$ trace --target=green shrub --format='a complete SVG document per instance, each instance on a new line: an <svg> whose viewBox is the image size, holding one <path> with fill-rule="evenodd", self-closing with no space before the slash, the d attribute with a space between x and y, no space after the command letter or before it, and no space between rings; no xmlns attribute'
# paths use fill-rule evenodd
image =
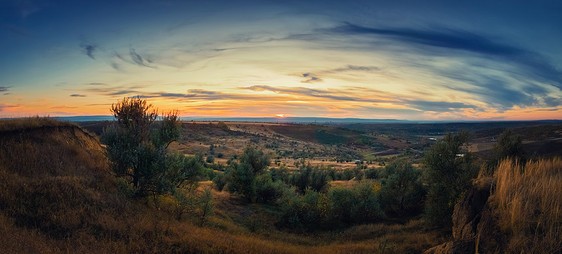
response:
<svg viewBox="0 0 562 254"><path fill-rule="evenodd" d="M381 200L381 205L387 215L403 216L407 213L413 213L420 210L423 204L425 193L421 180L421 171L415 168L405 160L397 160L386 166L382 173L380 194Z"/></svg>
<svg viewBox="0 0 562 254"><path fill-rule="evenodd" d="M256 191L256 202L262 203L266 203L275 204L278 199L281 198L284 193L286 188L289 188L286 184L281 181L273 181L269 174L263 174L256 177L255 183Z"/></svg>
<svg viewBox="0 0 562 254"><path fill-rule="evenodd" d="M310 164L305 165L301 165L298 172L292 175L290 181L291 184L297 187L297 189L300 193L304 193L309 188L316 191L320 191L324 189L327 185L328 181L328 174L329 172L325 169L319 167L315 167Z"/></svg>
<svg viewBox="0 0 562 254"><path fill-rule="evenodd" d="M378 185L374 182L370 181L363 181L352 188L353 195L355 196L356 203L354 204L353 215L353 222L356 224L365 223L369 223L374 222L378 220L382 217L380 204L379 199L379 194L377 188Z"/></svg>
<svg viewBox="0 0 562 254"><path fill-rule="evenodd" d="M358 201L357 197L351 189L343 188L335 188L328 191L328 196L330 203L330 209L331 207L330 215L331 219L336 223L341 224L351 224L355 213L356 205Z"/></svg>
<svg viewBox="0 0 562 254"><path fill-rule="evenodd" d="M369 168L369 169L365 171L365 178L368 179L378 179L379 177L379 170L378 170L374 168Z"/></svg>
<svg viewBox="0 0 562 254"><path fill-rule="evenodd" d="M280 222L281 226L285 226L296 229L311 231L324 228L328 225L327 221L329 209L329 203L326 194L320 193L313 190L307 190L303 196L293 193L286 193L280 203L281 213Z"/></svg>
<svg viewBox="0 0 562 254"><path fill-rule="evenodd" d="M473 159L470 153L462 151L460 147L468 141L468 133L460 133L456 135L449 134L442 140L433 145L429 151L425 154L424 161L425 176L428 186L427 201L426 199L425 210L426 220L429 224L437 226L450 227L452 223L451 217L453 212L454 206L459 198L470 185L471 179L475 177L477 173L477 169L473 163Z"/></svg>
<svg viewBox="0 0 562 254"><path fill-rule="evenodd" d="M215 177L213 178L213 182L215 185L218 191L222 191L226 185L228 181L228 179L225 173L217 173Z"/></svg>
<svg viewBox="0 0 562 254"><path fill-rule="evenodd" d="M338 178L341 180L350 180L355 176L355 172L353 170L349 169L345 169L342 173L340 177Z"/></svg>

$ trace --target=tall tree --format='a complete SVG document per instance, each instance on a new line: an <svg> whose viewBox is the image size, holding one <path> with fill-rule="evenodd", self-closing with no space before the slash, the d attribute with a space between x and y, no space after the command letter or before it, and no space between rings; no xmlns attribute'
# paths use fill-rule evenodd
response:
<svg viewBox="0 0 562 254"><path fill-rule="evenodd" d="M176 112L172 112L162 117L161 121L157 122L158 114L155 108L139 97L134 98L125 98L111 107L111 111L116 119L116 123L105 129L102 135L102 142L106 144L106 153L113 165L113 169L117 176L128 178L136 189L138 194L146 194L147 192L160 193L170 190L173 186L172 180L166 178L172 174L168 174L169 165L172 160L167 159L166 147L180 136L180 123Z"/></svg>

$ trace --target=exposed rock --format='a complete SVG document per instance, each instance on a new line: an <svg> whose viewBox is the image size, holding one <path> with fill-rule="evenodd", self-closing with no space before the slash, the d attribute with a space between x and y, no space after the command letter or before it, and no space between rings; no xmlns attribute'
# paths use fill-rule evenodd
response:
<svg viewBox="0 0 562 254"><path fill-rule="evenodd" d="M474 182L472 187L455 206L452 218L453 224L452 230L453 240L429 249L425 253L429 254L436 253L488 253L501 252L501 247L504 241L497 222L497 217L493 214L493 210L488 202L493 181L492 177L478 179Z"/></svg>
<svg viewBox="0 0 562 254"><path fill-rule="evenodd" d="M506 242L505 236L500 230L498 222L498 216L494 213L492 208L490 207L490 203L487 203L485 207L483 208L480 221L477 227L477 232L475 242L475 246L478 253L502 253L502 246L505 246Z"/></svg>
<svg viewBox="0 0 562 254"><path fill-rule="evenodd" d="M473 241L476 236L478 223L480 222L483 208L486 204L490 195L490 191L492 180L492 178L485 178L479 179L474 183L472 190L471 188L456 205L452 217L453 226L452 231L453 237L455 240L468 241Z"/></svg>

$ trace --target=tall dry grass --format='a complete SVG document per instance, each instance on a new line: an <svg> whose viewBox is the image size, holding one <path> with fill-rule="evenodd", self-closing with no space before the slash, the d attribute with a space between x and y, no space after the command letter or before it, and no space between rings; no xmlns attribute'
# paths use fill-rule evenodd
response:
<svg viewBox="0 0 562 254"><path fill-rule="evenodd" d="M551 159L544 159L529 162L521 166L518 161L505 160L500 163L495 175L495 189L492 197L498 209L500 228L509 235L508 250L512 252L537 253L560 253L562 249L562 159L558 157Z"/></svg>

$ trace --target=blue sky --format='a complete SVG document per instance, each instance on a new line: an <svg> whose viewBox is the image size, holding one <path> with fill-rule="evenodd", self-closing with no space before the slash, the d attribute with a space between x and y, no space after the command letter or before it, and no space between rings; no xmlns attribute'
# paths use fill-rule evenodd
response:
<svg viewBox="0 0 562 254"><path fill-rule="evenodd" d="M182 116L273 116L279 114L294 116L385 118L413 120L511 120L562 119L562 14L562 3L558 1L304 1L94 1L4 0L0 5L0 117L39 115L63 116L108 114L110 105L123 97L142 96L162 110L178 109Z"/></svg>

